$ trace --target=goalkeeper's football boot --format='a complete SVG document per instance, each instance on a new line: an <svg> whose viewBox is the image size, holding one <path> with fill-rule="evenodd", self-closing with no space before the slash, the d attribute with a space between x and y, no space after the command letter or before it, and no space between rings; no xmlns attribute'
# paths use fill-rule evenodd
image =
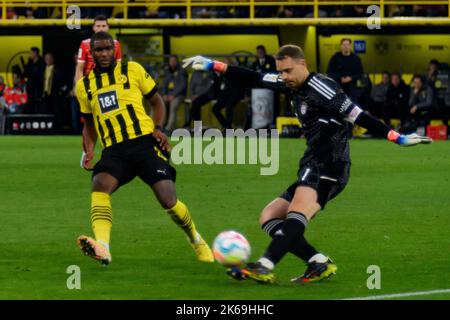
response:
<svg viewBox="0 0 450 320"><path fill-rule="evenodd" d="M275 280L275 276L271 270L263 266L259 261L255 263L248 263L244 268L236 267L232 267L231 269L227 270L227 274L233 278L237 280L241 280L250 279L254 280L260 283L273 283Z"/></svg>
<svg viewBox="0 0 450 320"><path fill-rule="evenodd" d="M206 242L201 236L202 235L198 234L198 239L196 243L193 243L189 241L191 246L194 250L198 260L203 262L207 262L210 263L214 262L214 257L212 252L209 246Z"/></svg>
<svg viewBox="0 0 450 320"><path fill-rule="evenodd" d="M313 262L309 263L307 268L304 274L291 280L291 282L296 283L302 283L317 282L330 277L335 273L336 275L337 267L330 258L324 263Z"/></svg>
<svg viewBox="0 0 450 320"><path fill-rule="evenodd" d="M111 263L112 259L111 255L108 249L102 244L90 237L89 237L83 235L77 238L77 243L83 253L88 256L98 261L103 265L107 265Z"/></svg>

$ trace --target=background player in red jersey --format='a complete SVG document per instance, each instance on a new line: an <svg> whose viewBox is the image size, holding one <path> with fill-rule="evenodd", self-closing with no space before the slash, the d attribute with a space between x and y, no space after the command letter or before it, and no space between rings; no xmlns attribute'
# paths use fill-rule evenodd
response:
<svg viewBox="0 0 450 320"><path fill-rule="evenodd" d="M90 38L81 41L79 50L74 82L75 83L81 78L85 75L89 73L94 67L94 60L90 52ZM110 31L107 19L104 15L99 15L94 18L93 30L95 34L96 33L101 31L106 32ZM120 62L122 56L120 42L114 39L115 53L115 58L117 62Z"/></svg>

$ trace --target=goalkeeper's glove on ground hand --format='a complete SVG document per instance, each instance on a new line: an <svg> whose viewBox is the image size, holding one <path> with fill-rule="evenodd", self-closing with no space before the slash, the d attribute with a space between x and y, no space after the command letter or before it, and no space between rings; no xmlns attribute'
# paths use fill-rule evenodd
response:
<svg viewBox="0 0 450 320"><path fill-rule="evenodd" d="M413 146L419 144L428 144L432 143L432 139L428 137L422 136L420 136L414 133L406 135L402 135L393 130L391 130L388 135L388 139L393 142L401 146Z"/></svg>
<svg viewBox="0 0 450 320"><path fill-rule="evenodd" d="M182 61L183 63L181 67L186 68L190 66L195 70L206 71L213 71L221 73L225 73L227 66L225 63L207 58L202 56L194 56L196 57L187 58Z"/></svg>

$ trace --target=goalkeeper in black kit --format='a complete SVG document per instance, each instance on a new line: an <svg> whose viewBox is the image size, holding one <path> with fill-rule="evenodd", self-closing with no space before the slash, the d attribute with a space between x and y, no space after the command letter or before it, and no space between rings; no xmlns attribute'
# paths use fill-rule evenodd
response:
<svg viewBox="0 0 450 320"><path fill-rule="evenodd" d="M249 263L244 267L229 269L228 274L236 279L251 279L261 282L273 282L275 278L273 272L276 264L289 252L304 260L308 266L305 272L291 281L297 283L315 282L327 278L336 273L337 267L330 258L321 253L308 242L304 235L307 224L320 210L324 209L327 202L337 196L345 187L348 182L350 171L349 138L354 124L361 126L401 146L411 146L423 143L432 143L431 139L414 134L402 135L391 129L383 123L365 112L350 99L336 82L325 75L308 71L303 51L300 47L293 45L285 45L279 49L275 57L278 74L263 74L240 67L231 66L200 56L184 59L184 67L192 66L194 70L211 70L224 74L228 77L254 87L264 87L291 94L296 115L302 124L307 145L307 149L300 161L296 180L278 197L268 204L261 213L260 221L262 228L273 238L264 254L257 262Z"/></svg>

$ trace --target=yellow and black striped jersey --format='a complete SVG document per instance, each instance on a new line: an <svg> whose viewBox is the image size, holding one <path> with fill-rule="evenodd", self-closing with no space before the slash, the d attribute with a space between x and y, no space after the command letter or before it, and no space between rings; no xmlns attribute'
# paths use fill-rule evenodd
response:
<svg viewBox="0 0 450 320"><path fill-rule="evenodd" d="M152 78L141 65L135 62L123 62L116 65L111 71L102 73L95 68L76 83L76 95L80 105L80 111L84 114L92 114L93 119L99 137L100 137L103 147L108 147L117 143L136 138L140 136L153 133L154 127L154 123L150 116L147 114L143 105L143 96L150 96L156 93L157 88L155 82Z"/></svg>

